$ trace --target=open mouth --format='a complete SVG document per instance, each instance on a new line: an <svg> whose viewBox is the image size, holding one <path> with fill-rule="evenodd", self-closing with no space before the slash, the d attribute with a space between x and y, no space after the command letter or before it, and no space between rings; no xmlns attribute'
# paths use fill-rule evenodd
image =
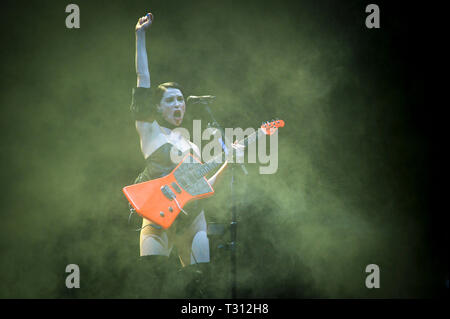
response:
<svg viewBox="0 0 450 319"><path fill-rule="evenodd" d="M182 112L179 110L175 110L177 111L174 111L173 115L174 119L177 119L178 120L182 118Z"/></svg>

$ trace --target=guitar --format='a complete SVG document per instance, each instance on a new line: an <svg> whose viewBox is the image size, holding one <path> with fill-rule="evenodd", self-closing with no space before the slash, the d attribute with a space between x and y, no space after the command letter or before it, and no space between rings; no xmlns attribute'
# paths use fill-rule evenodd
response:
<svg viewBox="0 0 450 319"><path fill-rule="evenodd" d="M140 215L167 230L173 223L181 211L187 215L183 208L190 201L208 197L214 194L214 190L205 177L208 173L220 166L223 162L217 160L222 154L205 163L201 163L198 159L190 154L187 154L171 173L161 178L127 186L122 189L124 194L135 211ZM275 120L273 121L264 123L258 131L248 136L242 141L238 143L246 146L256 141L259 136L271 135L280 127L284 126L284 120Z"/></svg>

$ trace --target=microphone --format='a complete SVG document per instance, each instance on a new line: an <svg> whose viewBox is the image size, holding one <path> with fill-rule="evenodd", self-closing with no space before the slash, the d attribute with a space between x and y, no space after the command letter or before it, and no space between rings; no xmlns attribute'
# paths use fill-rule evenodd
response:
<svg viewBox="0 0 450 319"><path fill-rule="evenodd" d="M188 103L193 104L210 104L213 102L216 97L211 95L205 95L203 96L188 96L187 101Z"/></svg>

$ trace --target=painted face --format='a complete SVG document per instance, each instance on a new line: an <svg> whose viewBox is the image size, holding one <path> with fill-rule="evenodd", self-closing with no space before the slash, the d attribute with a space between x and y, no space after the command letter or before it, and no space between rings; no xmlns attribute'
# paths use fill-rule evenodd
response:
<svg viewBox="0 0 450 319"><path fill-rule="evenodd" d="M162 98L158 107L159 111L161 112L164 119L168 122L176 126L178 126L182 123L185 112L186 105L184 99L182 92L178 89L174 88L168 88L164 93Z"/></svg>

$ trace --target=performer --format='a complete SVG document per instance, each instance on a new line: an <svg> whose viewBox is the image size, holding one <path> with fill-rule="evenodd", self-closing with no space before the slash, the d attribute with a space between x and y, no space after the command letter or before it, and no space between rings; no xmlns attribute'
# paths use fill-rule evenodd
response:
<svg viewBox="0 0 450 319"><path fill-rule="evenodd" d="M151 84L146 48L145 36L147 31L153 23L153 15L149 13L145 16L140 18L135 26L136 44L136 56L135 60L137 77L137 87L133 88L131 110L140 139L140 146L146 162L146 167L134 182L138 183L161 177L170 173L178 163L174 163L171 158L171 152L175 151L179 154L190 152L201 159L201 153L198 147L173 129L181 125L186 111L185 99L180 85L174 82L163 83L154 88ZM174 270L173 265L168 265L169 258L175 247L182 267L210 262L209 240L207 234L207 226L204 211L194 212L191 208L190 214L198 214L192 222L182 229L176 224L165 230L143 217L140 235L140 253L141 259L151 260L148 271L154 274L149 285L162 285L163 278L170 269ZM212 186L217 177L226 166L226 162L208 181Z"/></svg>

